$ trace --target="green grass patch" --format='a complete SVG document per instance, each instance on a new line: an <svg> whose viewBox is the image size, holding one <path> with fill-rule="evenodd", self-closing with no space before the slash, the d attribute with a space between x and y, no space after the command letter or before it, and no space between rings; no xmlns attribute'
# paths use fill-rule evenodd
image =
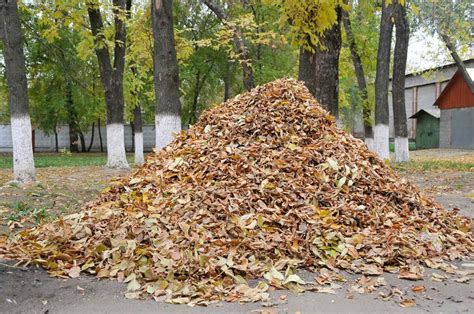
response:
<svg viewBox="0 0 474 314"><path fill-rule="evenodd" d="M34 222L38 223L42 221L49 220L52 218L48 212L45 207L37 208L33 208L24 202L20 202L11 205L12 212L7 218L7 220L20 222L24 219L31 218Z"/></svg>
<svg viewBox="0 0 474 314"><path fill-rule="evenodd" d="M94 153L77 153L73 154L65 153L52 154L48 153L39 153L34 156L36 168L55 167L70 167L93 166L102 166L106 164L107 160L106 154ZM12 168L13 164L12 155L8 154L0 154L0 169L5 169ZM133 164L133 154L127 154L128 163Z"/></svg>
<svg viewBox="0 0 474 314"><path fill-rule="evenodd" d="M466 163L454 161L442 160L440 161L437 160L433 161L411 161L407 163L393 164L394 168L402 170L410 170L431 171L453 170L460 171L474 171L474 163Z"/></svg>
<svg viewBox="0 0 474 314"><path fill-rule="evenodd" d="M416 144L413 142L409 142L409 151L413 151L416 150ZM390 152L394 152L395 148L395 144L393 143L389 143L389 148Z"/></svg>

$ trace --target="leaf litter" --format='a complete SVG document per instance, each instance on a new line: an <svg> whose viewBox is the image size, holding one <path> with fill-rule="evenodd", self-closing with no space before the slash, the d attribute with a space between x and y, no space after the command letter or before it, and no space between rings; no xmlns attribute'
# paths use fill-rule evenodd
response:
<svg viewBox="0 0 474 314"><path fill-rule="evenodd" d="M144 165L104 190L98 199L84 206L82 211L20 232L8 239L0 240L0 257L15 259L24 264L37 264L47 269L52 276L75 278L83 272L127 283L128 298L142 298L149 295L159 301L202 306L217 301L269 301L269 286L300 292L307 290L331 293L341 287L331 281L346 281L337 271L344 270L364 275L351 290L365 293L385 284L384 278L372 279L366 276L382 275L384 271L399 272L400 279L419 280L424 266L447 269L447 261L473 256L474 250L470 219L459 215L457 211L447 211L409 182L401 178L359 140L337 127L334 118L319 105L302 83L288 79L280 79L255 88L205 112L188 131L178 134L172 143L149 157ZM302 269L321 272L314 283L307 283L295 273ZM402 300L401 306L412 306L414 300Z"/></svg>

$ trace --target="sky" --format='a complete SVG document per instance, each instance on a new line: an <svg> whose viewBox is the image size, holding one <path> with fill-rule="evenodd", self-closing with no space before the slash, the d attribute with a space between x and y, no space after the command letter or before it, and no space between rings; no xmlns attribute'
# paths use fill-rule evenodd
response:
<svg viewBox="0 0 474 314"><path fill-rule="evenodd" d="M425 33L421 31L419 31L411 35L408 48L407 69L407 73L410 73L435 67L454 62L448 52L444 45L439 38ZM464 59L469 58L469 54L462 57ZM472 50L470 53L472 58Z"/></svg>

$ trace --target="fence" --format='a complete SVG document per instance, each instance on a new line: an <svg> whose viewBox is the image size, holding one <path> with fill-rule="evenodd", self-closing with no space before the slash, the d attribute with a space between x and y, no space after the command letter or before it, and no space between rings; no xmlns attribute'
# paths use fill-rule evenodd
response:
<svg viewBox="0 0 474 314"><path fill-rule="evenodd" d="M34 136L35 152L55 152L55 133L47 134L41 130L37 129L33 132ZM11 125L0 124L0 152L12 152ZM151 151L155 144L155 125L143 125L143 131L144 151ZM58 150L66 149L69 150L70 145L69 140L69 126L61 126L58 130L57 134L58 140ZM124 135L126 150L131 152L133 148L132 130L131 125L124 125ZM100 151L99 128L96 126L94 130L94 139L90 150L94 152ZM84 132L85 143L87 148L89 147L92 135L92 127L86 132ZM106 127L100 127L104 152L106 149L107 142L106 135Z"/></svg>

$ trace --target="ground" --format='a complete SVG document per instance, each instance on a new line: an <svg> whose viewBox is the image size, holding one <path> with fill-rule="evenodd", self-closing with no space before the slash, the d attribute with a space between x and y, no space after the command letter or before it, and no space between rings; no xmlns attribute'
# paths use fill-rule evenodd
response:
<svg viewBox="0 0 474 314"><path fill-rule="evenodd" d="M367 312L425 312L472 313L474 308L474 281L458 283L449 278L438 283L428 270L424 280L415 282L398 279L394 274L384 274L387 285L379 288L376 292L350 295L347 291L351 284L346 283L333 294L309 292L301 295L294 294L287 291L272 291L273 306L265 307L260 303L246 304L218 304L206 308L170 305L149 300L145 301L129 300L123 296L124 286L117 282L106 280L101 281L89 276L66 280L48 277L44 270L33 267L23 268L13 267L12 261L0 261L0 313L88 313L93 312L106 313L157 312L180 313L195 313L205 311L211 313L259 312L264 313ZM12 171L5 166L0 171L0 233L9 233L11 228L33 225L38 222L66 213L80 210L81 205L91 200L114 178L128 173L123 170L112 170L93 165L83 160L79 162L69 160L66 166L37 169L39 183L24 188L8 184ZM464 215L474 218L474 152L457 150L426 150L410 152L414 161L405 165L394 165L400 175L416 183L429 195L434 197L447 208L459 208ZM404 299L415 299L416 305L406 308L400 307L400 297L395 296L384 302L378 292L387 293L397 289L405 293ZM474 275L474 260L455 263L462 270ZM414 285L426 287L426 292L416 294L411 290ZM350 282L361 276L344 274ZM311 281L313 274L303 272L302 276ZM45 164L57 165L45 160ZM82 167L65 167L76 165Z"/></svg>

